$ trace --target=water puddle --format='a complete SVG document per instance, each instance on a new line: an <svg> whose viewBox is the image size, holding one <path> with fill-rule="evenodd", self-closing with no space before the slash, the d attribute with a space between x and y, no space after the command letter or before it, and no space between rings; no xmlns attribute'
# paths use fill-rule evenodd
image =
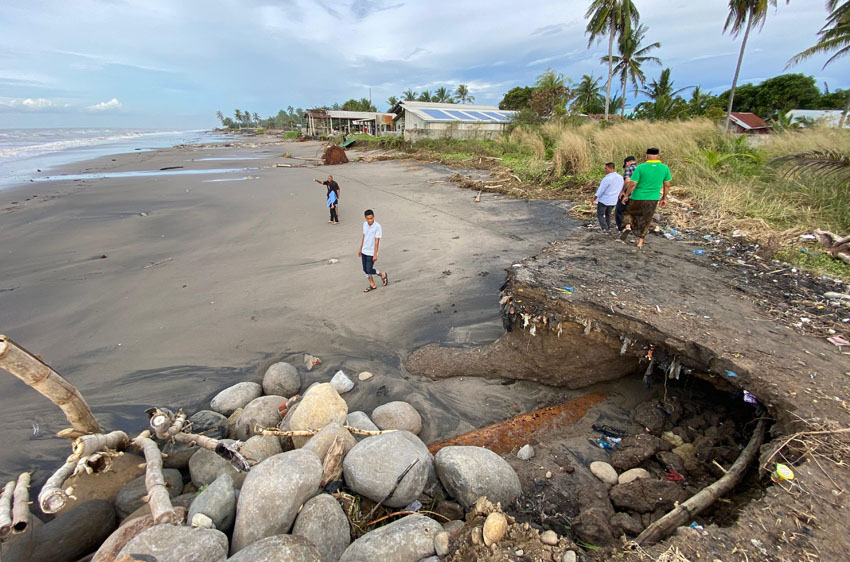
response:
<svg viewBox="0 0 850 562"><path fill-rule="evenodd" d="M230 161L253 160L260 160L264 158L260 157L240 157L237 156L233 157L211 157L188 160L187 161L201 162L206 161Z"/></svg>
<svg viewBox="0 0 850 562"><path fill-rule="evenodd" d="M221 182L244 181L255 178L249 176L243 176L245 177L231 178L223 178L207 180L203 180L202 184L203 183Z"/></svg>
<svg viewBox="0 0 850 562"><path fill-rule="evenodd" d="M244 172L259 169L257 168L223 168L219 169L191 170L166 170L113 172L109 172L82 174L72 174L48 176L33 178L34 182L57 181L73 181L95 179L145 177L172 175L220 174L238 172Z"/></svg>

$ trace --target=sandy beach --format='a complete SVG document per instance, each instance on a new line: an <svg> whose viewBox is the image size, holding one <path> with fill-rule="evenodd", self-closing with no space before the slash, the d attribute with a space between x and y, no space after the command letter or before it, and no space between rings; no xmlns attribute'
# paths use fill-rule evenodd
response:
<svg viewBox="0 0 850 562"><path fill-rule="evenodd" d="M532 383L463 377L434 381L407 375L401 363L414 350L428 343L475 344L493 341L502 333L497 300L505 269L563 236L576 224L565 216L565 203L516 200L488 193L476 204L471 193L444 181L452 172L441 166L412 161L356 162L338 166L275 168L272 164L312 165L312 161L281 157L285 152L305 159L320 155L320 144L291 142L244 147L180 148L111 156L52 171L52 175L152 171L182 165L157 175L42 181L0 192L0 237L3 241L0 281L0 330L41 357L80 389L105 427L138 430L144 422L144 410L153 405L196 410L222 388L243 380L259 380L270 363L283 359L300 366L305 381L327 381L338 368L353 376L365 369L377 375L346 396L351 410L366 410L392 399L407 399L423 414L425 443L566 399L578 393ZM11 376L0 377L0 430L7 445L0 454L0 474L5 477L27 469L53 466L67 455L67 443L53 435L67 425L58 408ZM389 272L390 285L364 295L365 281L357 254L364 212L372 207L384 231L377 267ZM312 182L332 174L341 186L340 226L328 225L324 186ZM303 368L302 353L320 356L324 363L309 373ZM190 170L238 169L195 175Z"/></svg>

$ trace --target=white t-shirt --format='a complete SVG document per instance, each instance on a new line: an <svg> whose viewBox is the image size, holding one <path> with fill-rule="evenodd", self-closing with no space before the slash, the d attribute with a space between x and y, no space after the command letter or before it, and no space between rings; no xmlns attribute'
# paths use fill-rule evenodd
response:
<svg viewBox="0 0 850 562"><path fill-rule="evenodd" d="M364 238L361 253L370 256L374 256L375 250L375 243L376 239L380 239L382 236L382 226L375 220L371 226L364 220L363 227L363 232Z"/></svg>
<svg viewBox="0 0 850 562"><path fill-rule="evenodd" d="M616 205L618 197L624 185L624 177L614 171L605 176L601 182L596 194L598 202L609 206Z"/></svg>

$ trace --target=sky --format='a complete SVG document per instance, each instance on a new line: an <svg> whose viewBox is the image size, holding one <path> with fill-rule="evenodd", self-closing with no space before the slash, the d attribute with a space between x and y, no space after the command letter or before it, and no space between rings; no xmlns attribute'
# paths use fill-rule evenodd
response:
<svg viewBox="0 0 850 562"><path fill-rule="evenodd" d="M217 126L216 110L232 116L234 108L268 117L289 106L306 108L371 97L379 111L387 108L386 98L411 88L417 92L466 83L476 102L496 105L511 87L533 84L535 78L550 67L578 81L584 73L605 77L608 71L599 59L607 53L606 41L589 47L584 16L589 0L463 0L1 0L0 5L0 128L59 127L130 127L200 129ZM634 0L648 29L647 40L662 42L655 54L671 69L676 87L697 85L716 94L730 87L741 40L722 32L728 9L728 0ZM763 29L750 37L739 83L755 83L782 73L789 58L814 43L827 15L823 0L795 0L770 10ZM827 57L822 55L788 70L815 76L821 89L827 83L830 89L850 87L849 56L821 69ZM644 67L649 79L657 76L662 67Z"/></svg>

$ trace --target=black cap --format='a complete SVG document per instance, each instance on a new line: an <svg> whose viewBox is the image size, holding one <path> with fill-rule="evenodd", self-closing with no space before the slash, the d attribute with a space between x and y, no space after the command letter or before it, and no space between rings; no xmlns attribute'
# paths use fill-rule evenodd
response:
<svg viewBox="0 0 850 562"><path fill-rule="evenodd" d="M651 155L658 155L660 152L658 148L648 148L646 154Z"/></svg>

